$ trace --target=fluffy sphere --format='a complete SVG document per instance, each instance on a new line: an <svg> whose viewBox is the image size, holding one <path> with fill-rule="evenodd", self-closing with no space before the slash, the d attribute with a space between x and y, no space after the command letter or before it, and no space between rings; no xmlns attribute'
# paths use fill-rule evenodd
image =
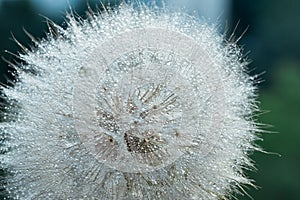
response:
<svg viewBox="0 0 300 200"><path fill-rule="evenodd" d="M254 145L256 126L251 114L256 110L253 79L245 73L246 62L242 58L236 44L227 42L214 28L190 16L180 13L171 13L144 7L135 8L130 5L123 5L114 11L110 10L102 13L89 13L89 20L77 19L70 15L68 19L68 28L64 29L56 25L56 31L50 32L48 38L36 43L37 47L20 55L25 62L16 66L17 81L14 87L4 87L3 91L8 102L6 117L10 119L0 125L4 142L0 165L8 171L4 186L11 198L20 199L99 199L103 200L144 199L228 199L242 184L252 184L243 174L243 169L251 167L247 154L255 149Z"/></svg>

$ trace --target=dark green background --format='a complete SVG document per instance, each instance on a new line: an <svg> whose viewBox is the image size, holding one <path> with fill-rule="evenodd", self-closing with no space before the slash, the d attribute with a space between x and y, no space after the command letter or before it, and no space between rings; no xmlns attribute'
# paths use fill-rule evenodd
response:
<svg viewBox="0 0 300 200"><path fill-rule="evenodd" d="M232 32L234 26L239 22L236 34L240 34L249 26L248 30L239 42L251 63L249 67L250 74L261 74L260 78L262 82L258 83L260 107L264 114L260 115L258 121L266 125L264 129L271 132L262 135L263 141L258 143L270 154L256 153L250 157L256 161L257 172L246 172L250 178L255 179L259 189L245 188L250 196L258 200L300 200L300 193L300 88L300 0L233 0L230 15L228 33ZM16 58L4 52L4 49L17 54L21 49L11 39L13 34L24 46L30 46L31 42L25 35L23 27L38 38L44 37L48 29L44 19L41 15L47 15L33 6L26 0L3 0L0 9L0 55L11 61L16 60ZM13 79L7 71L11 70L5 62L0 60L0 82L8 84L7 79ZM79 15L83 16L86 9L86 0L82 0L74 9ZM60 25L65 26L63 10L59 15L47 16ZM251 199L246 196L237 196L238 199ZM95 8L94 3L89 3ZM271 154L273 152L281 155Z"/></svg>

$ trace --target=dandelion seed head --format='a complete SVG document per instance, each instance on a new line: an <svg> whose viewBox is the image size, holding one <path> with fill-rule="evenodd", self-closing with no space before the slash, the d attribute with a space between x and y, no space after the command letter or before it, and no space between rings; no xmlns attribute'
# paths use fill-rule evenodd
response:
<svg viewBox="0 0 300 200"><path fill-rule="evenodd" d="M9 103L14 101L17 106L10 106L6 115L12 119L0 124L5 143L3 149L7 150L1 157L1 166L9 170L4 187L12 197L18 199L222 199L229 198L233 192L242 185L252 183L243 174L243 169L253 166L246 154L256 149L253 145L257 128L251 116L256 109L255 102L255 89L252 78L244 73L247 62L243 60L239 48L233 43L228 43L214 28L182 13L170 13L143 7L135 8L124 4L115 10L99 14L89 12L90 20L75 19L71 14L68 18L68 28L64 29L54 24L56 31L50 31L48 37L38 42L36 48L20 55L26 64L17 65L18 79L14 87L2 88Z"/></svg>

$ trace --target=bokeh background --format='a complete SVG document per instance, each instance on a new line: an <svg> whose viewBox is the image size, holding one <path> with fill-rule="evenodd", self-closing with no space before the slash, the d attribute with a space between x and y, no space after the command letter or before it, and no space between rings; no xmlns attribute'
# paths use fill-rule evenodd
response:
<svg viewBox="0 0 300 200"><path fill-rule="evenodd" d="M234 31L237 37L243 35L238 44L244 49L244 53L251 62L249 66L249 74L261 74L258 82L260 107L263 112L258 117L258 122L265 124L263 128L271 133L262 134L263 141L257 141L268 153L254 153L251 157L256 163L257 171L247 172L247 176L255 180L259 189L246 188L246 192L254 199L259 200L300 200L300 194L300 0L189 0L165 0L166 9L174 10L185 7L186 11L201 17L203 16L211 23L218 23L220 32L225 32L228 36ZM67 0L46 0L0 0L0 55L10 62L20 62L17 58L6 51L16 54L22 50L12 39L14 37L23 44L28 47L32 44L30 40L24 33L24 28L38 39L46 36L48 29L45 17L49 18L56 23L65 27L65 12L70 10L70 6L79 15L84 17L88 2L92 8L101 7L99 0ZM1 59L0 64L0 83L10 84L8 80L14 79L9 73L12 69ZM236 199L252 199L246 195L236 195ZM111 7L120 3L116 0L110 0ZM158 7L163 5L157 0ZM3 194L0 199L5 199ZM151 1L145 0L146 4ZM109 3L104 0L105 5Z"/></svg>

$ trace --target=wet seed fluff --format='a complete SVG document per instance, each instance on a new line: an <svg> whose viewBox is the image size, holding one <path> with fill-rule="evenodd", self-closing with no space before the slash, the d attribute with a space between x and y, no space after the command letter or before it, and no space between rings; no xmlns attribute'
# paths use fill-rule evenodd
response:
<svg viewBox="0 0 300 200"><path fill-rule="evenodd" d="M259 130L252 116L257 110L253 78L245 73L247 63L241 56L241 52L235 43L227 42L224 36L217 32L216 28L183 13L170 13L166 11L142 6L138 7L128 4L122 4L119 8L99 13L89 12L89 19L79 19L69 14L66 29L54 24L55 32L50 30L48 37L36 43L36 47L19 55L25 62L15 65L17 81L13 87L2 87L3 97L8 103L4 114L6 120L0 124L1 154L0 167L6 171L5 175L1 180L1 186L8 199L76 199L127 200L204 200L229 199L245 185L252 185L252 181L245 177L244 169L252 168L253 164L248 158L248 154L260 148L255 146L256 134Z"/></svg>

